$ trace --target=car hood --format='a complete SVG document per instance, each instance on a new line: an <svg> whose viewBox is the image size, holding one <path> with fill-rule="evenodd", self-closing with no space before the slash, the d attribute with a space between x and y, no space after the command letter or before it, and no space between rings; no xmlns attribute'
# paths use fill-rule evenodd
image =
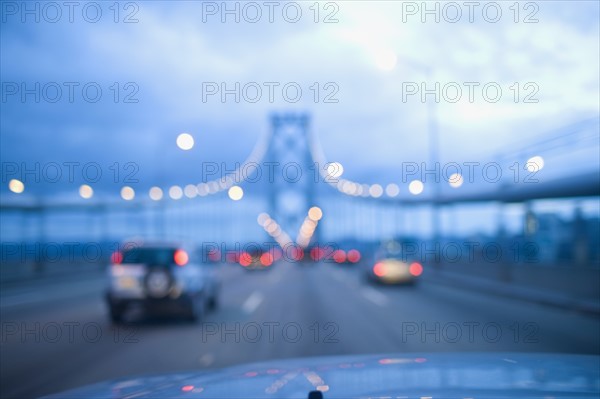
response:
<svg viewBox="0 0 600 399"><path fill-rule="evenodd" d="M397 354L306 358L248 364L212 371L203 371L124 379L101 383L49 396L51 398L220 398L307 398L310 391L321 390L324 398L392 397L475 398L533 398L556 397L581 398L598 397L600 390L600 356L545 354L505 354L435 354L431 355Z"/></svg>

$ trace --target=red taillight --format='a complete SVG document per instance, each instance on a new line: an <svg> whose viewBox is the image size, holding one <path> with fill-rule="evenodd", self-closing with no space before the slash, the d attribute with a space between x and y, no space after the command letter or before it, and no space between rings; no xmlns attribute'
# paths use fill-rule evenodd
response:
<svg viewBox="0 0 600 399"><path fill-rule="evenodd" d="M311 248L310 255L313 261L318 261L322 259L324 254L324 250L318 247Z"/></svg>
<svg viewBox="0 0 600 399"><path fill-rule="evenodd" d="M409 267L409 270L410 274L416 277L422 274L423 270L423 268L421 264L417 262L413 262Z"/></svg>
<svg viewBox="0 0 600 399"><path fill-rule="evenodd" d="M121 264L123 261L123 254L119 251L115 251L117 252L112 253L111 258L111 262L114 264Z"/></svg>
<svg viewBox="0 0 600 399"><path fill-rule="evenodd" d="M348 250L347 257L348 261L352 263L356 263L360 261L361 257L360 252L357 250L353 249L349 251Z"/></svg>
<svg viewBox="0 0 600 399"><path fill-rule="evenodd" d="M210 252L209 250L208 256L209 260L215 262L220 260L221 255L220 251L216 250L211 250Z"/></svg>
<svg viewBox="0 0 600 399"><path fill-rule="evenodd" d="M244 266L245 267L249 266L252 262L252 257L249 253L245 252L244 252L240 255L239 260L240 265Z"/></svg>
<svg viewBox="0 0 600 399"><path fill-rule="evenodd" d="M334 261L338 263L342 263L346 261L346 255L345 251L341 250L336 250L333 255L333 257Z"/></svg>
<svg viewBox="0 0 600 399"><path fill-rule="evenodd" d="M386 273L385 269L385 265L382 263L376 263L373 268L373 271L375 275L379 277L383 277Z"/></svg>
<svg viewBox="0 0 600 399"><path fill-rule="evenodd" d="M302 248L298 247L293 247L291 250L291 259L294 261L298 261L302 260L304 256L304 252Z"/></svg>
<svg viewBox="0 0 600 399"><path fill-rule="evenodd" d="M184 266L188 263L189 259L189 257L186 251L179 249L175 251L174 256L174 262L179 266Z"/></svg>
<svg viewBox="0 0 600 399"><path fill-rule="evenodd" d="M273 257L270 252L266 252L262 254L260 258L260 261L263 266L270 266L273 262Z"/></svg>

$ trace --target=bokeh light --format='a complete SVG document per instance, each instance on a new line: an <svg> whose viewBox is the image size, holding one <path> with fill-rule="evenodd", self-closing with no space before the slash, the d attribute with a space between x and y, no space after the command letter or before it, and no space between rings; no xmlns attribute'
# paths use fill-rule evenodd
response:
<svg viewBox="0 0 600 399"><path fill-rule="evenodd" d="M387 196L388 195L390 197L395 197L400 193L400 189L398 185L394 183L391 183L387 185L385 191Z"/></svg>
<svg viewBox="0 0 600 399"><path fill-rule="evenodd" d="M181 133L177 138L176 142L178 147L183 150L189 150L193 148L194 144L194 138L188 133Z"/></svg>
<svg viewBox="0 0 600 399"><path fill-rule="evenodd" d="M409 192L414 195L418 195L422 193L424 189L424 185L421 181L417 180L414 180L410 182L409 187Z"/></svg>
<svg viewBox="0 0 600 399"><path fill-rule="evenodd" d="M309 208L308 215L309 219L313 220L314 221L318 221L322 218L323 214L322 210L318 207L316 206Z"/></svg>
<svg viewBox="0 0 600 399"><path fill-rule="evenodd" d="M228 191L228 195L231 200L236 201L242 199L244 194L243 189L239 186L232 186Z"/></svg>
<svg viewBox="0 0 600 399"><path fill-rule="evenodd" d="M163 192L161 188L154 186L156 187L152 187L149 191L149 196L152 200L157 201L161 200L163 197Z"/></svg>
<svg viewBox="0 0 600 399"><path fill-rule="evenodd" d="M182 198L183 195L183 191L181 187L176 185L169 188L169 197L174 200L178 200Z"/></svg>
<svg viewBox="0 0 600 399"><path fill-rule="evenodd" d="M135 192L134 189L128 186L124 186L121 190L120 194L121 194L122 199L126 200L127 201L133 200L135 196Z"/></svg>
<svg viewBox="0 0 600 399"><path fill-rule="evenodd" d="M532 172L536 172L542 170L544 166L544 159L540 156L534 156L527 160L526 165L526 167L527 171Z"/></svg>
<svg viewBox="0 0 600 399"><path fill-rule="evenodd" d="M23 192L25 187L22 181L15 179L11 179L8 184L9 190L15 193L19 194Z"/></svg>
<svg viewBox="0 0 600 399"><path fill-rule="evenodd" d="M331 178L337 178L343 175L344 169L341 163L337 162L332 162L327 165L327 176Z"/></svg>
<svg viewBox="0 0 600 399"><path fill-rule="evenodd" d="M189 198L193 198L197 196L198 194L198 190L196 186L197 185L189 184L185 186L184 191L185 196Z"/></svg>
<svg viewBox="0 0 600 399"><path fill-rule="evenodd" d="M383 189L381 185L377 184L372 184L369 189L369 193L372 197L377 198L381 197L381 196L383 193Z"/></svg>
<svg viewBox="0 0 600 399"><path fill-rule="evenodd" d="M463 176L459 173L453 173L453 174L449 176L448 180L451 187L456 188L461 187L464 181Z"/></svg>
<svg viewBox="0 0 600 399"><path fill-rule="evenodd" d="M86 184L84 184L80 186L79 190L79 194L82 198L87 199L91 198L93 195L93 191L92 187Z"/></svg>

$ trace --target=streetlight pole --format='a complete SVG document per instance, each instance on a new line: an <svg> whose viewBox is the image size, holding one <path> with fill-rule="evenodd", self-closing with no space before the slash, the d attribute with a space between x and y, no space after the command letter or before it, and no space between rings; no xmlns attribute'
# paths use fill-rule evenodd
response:
<svg viewBox="0 0 600 399"><path fill-rule="evenodd" d="M439 149L439 133L437 120L436 107L437 97L432 101L426 101L427 105L427 129L428 133L429 161L437 172L437 164L440 158ZM440 173L437 173L434 181L433 192L431 224L432 236L436 257L436 264L439 259L437 245L440 245L440 229L441 221L439 208L439 204L436 200L441 200L441 182L437 179L441 179L441 164L440 167ZM403 58L402 61L414 69L421 71L426 77L429 82L433 76L431 68L427 65L425 65L411 59Z"/></svg>

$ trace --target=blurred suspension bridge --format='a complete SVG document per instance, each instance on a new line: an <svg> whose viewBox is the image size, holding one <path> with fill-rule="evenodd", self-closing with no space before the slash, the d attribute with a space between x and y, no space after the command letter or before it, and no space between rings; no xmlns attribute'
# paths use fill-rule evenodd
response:
<svg viewBox="0 0 600 399"><path fill-rule="evenodd" d="M598 118L588 119L544 134L540 139L478 163L486 168L483 181L472 178L474 168L453 162L406 163L399 172L402 183L379 184L354 181L347 178L340 163L329 161L312 128L310 115L303 113L271 114L270 128L260 139L247 159L236 169L212 179L180 186L152 187L146 196L129 187L121 189L121 197L111 201L80 200L61 203L38 201L27 203L3 200L0 205L2 220L2 267L3 281L18 275L45 273L50 251L43 246L50 242L97 242L103 247L131 236L184 240L199 243L215 243L225 248L247 242L264 242L293 243L304 247L323 242L352 243L369 247L384 239L412 240L423 243L434 263L445 263L440 257L440 246L466 239L482 243L493 242L514 253L511 264L530 263L549 265L568 265L597 269L599 264L597 214L594 210L600 194L600 173L598 168L572 174L555 174L556 178L548 181L541 170L556 157L577 157L578 153L598 146L600 140ZM558 201L567 218L544 211L543 201ZM315 221L307 217L310 207L318 207L323 216L322 220ZM529 242L535 244L535 255L522 254ZM81 257L81 248L73 250Z"/></svg>

